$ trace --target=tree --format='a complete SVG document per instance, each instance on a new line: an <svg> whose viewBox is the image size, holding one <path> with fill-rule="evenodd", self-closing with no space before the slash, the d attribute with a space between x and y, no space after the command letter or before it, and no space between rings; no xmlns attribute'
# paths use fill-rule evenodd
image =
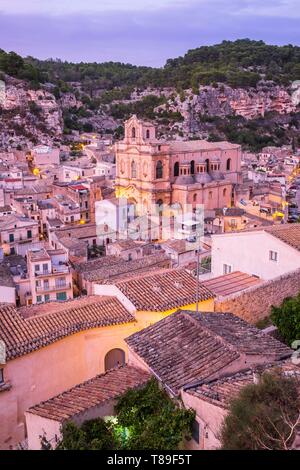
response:
<svg viewBox="0 0 300 470"><path fill-rule="evenodd" d="M296 379L290 376L286 376L277 369L272 372L267 372L263 373L258 384L252 384L247 386L242 389L238 397L231 402L230 406L229 413L225 419L221 430L220 437L223 449L230 450L286 450L290 449L294 441L296 434L300 427L300 406Z"/></svg>
<svg viewBox="0 0 300 470"><path fill-rule="evenodd" d="M114 436L108 424L102 418L96 418L96 419L85 421L80 427L72 422L67 422L62 429L62 439L56 449L59 450L111 450L116 448L115 443Z"/></svg>
<svg viewBox="0 0 300 470"><path fill-rule="evenodd" d="M300 338L300 293L297 297L291 298L286 298L279 307L272 306L271 313L271 318L272 322L276 325L280 334L285 341L290 345L296 340Z"/></svg>
<svg viewBox="0 0 300 470"><path fill-rule="evenodd" d="M180 447L185 436L190 437L192 426L195 416L194 411L180 408L171 400L164 390L160 388L156 380L152 379L146 386L141 389L128 391L118 402L116 406L118 426L127 430L127 438L123 444L123 448L129 450L176 450Z"/></svg>

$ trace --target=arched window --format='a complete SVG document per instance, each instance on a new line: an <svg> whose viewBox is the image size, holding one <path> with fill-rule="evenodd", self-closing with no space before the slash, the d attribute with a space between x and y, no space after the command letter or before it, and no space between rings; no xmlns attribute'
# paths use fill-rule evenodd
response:
<svg viewBox="0 0 300 470"><path fill-rule="evenodd" d="M208 172L209 174L210 168L210 164L209 159L207 159L205 160L206 168L206 172Z"/></svg>
<svg viewBox="0 0 300 470"><path fill-rule="evenodd" d="M195 171L195 162L193 159L190 163L190 174L193 175L194 175Z"/></svg>
<svg viewBox="0 0 300 470"><path fill-rule="evenodd" d="M146 131L146 138L149 139L150 137L150 131L148 128Z"/></svg>
<svg viewBox="0 0 300 470"><path fill-rule="evenodd" d="M197 194L194 194L193 197L193 202L196 202L197 200Z"/></svg>
<svg viewBox="0 0 300 470"><path fill-rule="evenodd" d="M121 349L116 348L111 350L106 354L105 359L105 371L121 366L125 364L125 352Z"/></svg>
<svg viewBox="0 0 300 470"><path fill-rule="evenodd" d="M163 178L163 165L161 161L159 160L156 165L156 179L160 179Z"/></svg>
<svg viewBox="0 0 300 470"><path fill-rule="evenodd" d="M180 176L179 175L179 162L176 162L174 165L174 177Z"/></svg>
<svg viewBox="0 0 300 470"><path fill-rule="evenodd" d="M164 200L160 199L156 201L156 209L159 216L161 217L163 213L163 201Z"/></svg>
<svg viewBox="0 0 300 470"><path fill-rule="evenodd" d="M136 164L133 160L131 163L131 178L135 178L137 177Z"/></svg>
<svg viewBox="0 0 300 470"><path fill-rule="evenodd" d="M226 170L229 171L231 170L231 159L229 159L231 158L227 159L226 166Z"/></svg>
<svg viewBox="0 0 300 470"><path fill-rule="evenodd" d="M211 200L213 195L212 191L210 191L208 195L208 199Z"/></svg>
<svg viewBox="0 0 300 470"><path fill-rule="evenodd" d="M133 127L131 133L133 139L137 138L136 137L136 131L135 127Z"/></svg>
<svg viewBox="0 0 300 470"><path fill-rule="evenodd" d="M223 196L224 198L227 194L227 189L225 189L227 188L223 189Z"/></svg>

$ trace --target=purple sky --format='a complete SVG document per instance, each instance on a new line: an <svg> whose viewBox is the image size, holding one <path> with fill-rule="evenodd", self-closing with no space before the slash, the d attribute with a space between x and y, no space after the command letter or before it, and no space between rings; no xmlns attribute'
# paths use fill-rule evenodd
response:
<svg viewBox="0 0 300 470"><path fill-rule="evenodd" d="M151 66L162 66L167 59L183 55L187 50L202 45L219 43L224 39L231 40L239 38L263 39L266 43L277 44L293 44L300 45L300 0L50 0L0 0L0 48L8 51L13 50L24 56L29 55L43 59L52 57L73 61L95 61L99 62L111 60Z"/></svg>

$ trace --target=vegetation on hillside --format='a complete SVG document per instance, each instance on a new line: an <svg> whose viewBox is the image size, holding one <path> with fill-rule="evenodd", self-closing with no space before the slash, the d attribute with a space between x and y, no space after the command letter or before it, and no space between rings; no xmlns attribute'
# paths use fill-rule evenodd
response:
<svg viewBox="0 0 300 470"><path fill-rule="evenodd" d="M102 89L107 92L117 89L125 89L104 94L103 99L105 103L126 95L132 86L143 89L149 86L158 87L174 87L178 89L197 88L200 83L205 85L217 82L226 83L232 87L249 87L256 86L257 81L263 76L278 83L286 84L300 78L300 47L291 45L282 46L268 45L261 41L254 41L246 38L234 41L224 41L220 44L209 46L203 46L190 50L182 57L168 60L163 68L154 68L114 62L98 63L75 63L64 61L58 59L40 60L30 57L23 58L13 52L7 53L0 49L0 70L15 77L27 79L36 82L48 82L56 84L59 90L66 90L76 82L80 82L85 92L92 96L94 90Z"/></svg>

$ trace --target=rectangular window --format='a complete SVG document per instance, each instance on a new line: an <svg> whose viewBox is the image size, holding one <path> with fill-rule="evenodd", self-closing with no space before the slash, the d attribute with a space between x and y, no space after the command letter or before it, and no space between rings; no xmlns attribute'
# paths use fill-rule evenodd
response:
<svg viewBox="0 0 300 470"><path fill-rule="evenodd" d="M9 234L9 242L14 242L14 234Z"/></svg>
<svg viewBox="0 0 300 470"><path fill-rule="evenodd" d="M42 296L38 295L37 298L37 303L41 303L42 301Z"/></svg>
<svg viewBox="0 0 300 470"><path fill-rule="evenodd" d="M63 301L67 300L67 297L66 292L61 292L56 294L56 299L59 301Z"/></svg>
<svg viewBox="0 0 300 470"><path fill-rule="evenodd" d="M49 302L50 298L50 296L51 295L47 294L45 296L45 302Z"/></svg>
<svg viewBox="0 0 300 470"><path fill-rule="evenodd" d="M192 436L195 442L199 444L200 434L200 425L198 421L194 420L192 427Z"/></svg>
<svg viewBox="0 0 300 470"><path fill-rule="evenodd" d="M269 253L269 259L272 261L277 262L278 260L278 253L274 251L270 250Z"/></svg>
<svg viewBox="0 0 300 470"><path fill-rule="evenodd" d="M48 264L43 264L43 272L46 272L47 274L48 270Z"/></svg>
<svg viewBox="0 0 300 470"><path fill-rule="evenodd" d="M4 382L4 370L2 367L0 370L0 384L3 384Z"/></svg>
<svg viewBox="0 0 300 470"><path fill-rule="evenodd" d="M31 230L27 230L27 238L30 239L32 238L32 231Z"/></svg>
<svg viewBox="0 0 300 470"><path fill-rule="evenodd" d="M61 278L57 279L55 284L57 288L64 287L66 286L66 279L64 278Z"/></svg>
<svg viewBox="0 0 300 470"><path fill-rule="evenodd" d="M224 264L223 267L223 274L228 274L232 272L232 266L227 264Z"/></svg>
<svg viewBox="0 0 300 470"><path fill-rule="evenodd" d="M40 268L40 265L38 264L34 266L35 272L39 272Z"/></svg>

